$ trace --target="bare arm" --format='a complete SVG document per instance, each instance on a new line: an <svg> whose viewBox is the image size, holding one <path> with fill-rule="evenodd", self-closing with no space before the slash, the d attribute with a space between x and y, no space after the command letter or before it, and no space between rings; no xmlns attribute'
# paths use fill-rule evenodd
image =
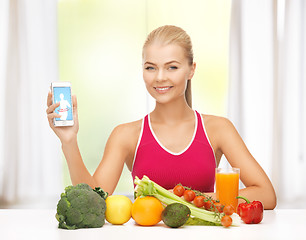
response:
<svg viewBox="0 0 306 240"><path fill-rule="evenodd" d="M130 132L136 129L126 125L121 125L115 128L108 140L105 148L104 155L98 167L93 176L89 172L86 167L81 156L77 141L78 125L77 104L76 97L73 95L73 111L75 124L71 127L54 127L52 122L54 118L59 116L54 111L59 104L52 104L52 94L48 93L47 110L47 114L49 121L49 125L62 142L62 149L67 162L72 184L75 185L79 183L86 183L93 188L99 186L110 194L112 194L119 180L125 160L132 156L133 144L134 141L130 141L134 132ZM134 138L137 137L134 133Z"/></svg>
<svg viewBox="0 0 306 240"><path fill-rule="evenodd" d="M240 190L239 195L247 197L250 201L257 200L261 201L263 204L265 209L274 209L276 205L276 195L273 187L271 182L266 174L262 168L250 153L242 139L232 123L228 120L224 118L219 118L215 121L218 122L215 127L215 132L217 132L217 136L215 140L218 147L225 156L228 161L232 167L240 168L240 178L246 188Z"/></svg>
<svg viewBox="0 0 306 240"><path fill-rule="evenodd" d="M62 143L62 148L68 167L71 180L72 184L76 185L80 183L86 183L92 187L93 188L98 186L91 174L89 172L84 163L79 150L78 144L76 139L71 140L73 141Z"/></svg>
<svg viewBox="0 0 306 240"><path fill-rule="evenodd" d="M50 128L51 128L61 141L62 145L62 149L67 162L71 179L73 185L83 182L88 184L92 187L96 186L96 184L85 166L80 153L77 142L77 135L79 127L78 119L77 106L77 101L76 96L72 96L73 106L73 112L74 124L73 126L59 127L55 127L53 124L53 119L61 116L53 111L61 104L59 102L52 105L52 93L49 91L47 101L47 110L46 110Z"/></svg>
<svg viewBox="0 0 306 240"><path fill-rule="evenodd" d="M88 184L93 188L98 186L111 195L114 191L121 175L122 171L125 161L129 155L130 151L129 144L125 137L128 131L124 125L119 125L114 129L109 138L105 147L104 154L102 159L93 176L89 173L82 159L78 146L76 139L69 143L64 143L62 147L68 166L73 185L84 182Z"/></svg>
<svg viewBox="0 0 306 240"><path fill-rule="evenodd" d="M116 187L119 180L125 163L130 162L133 158L136 145L139 133L137 135L137 130L133 127L133 123L129 123L127 124L122 124L116 127L112 132L106 144L103 157L93 176L95 182L99 183L102 188L110 194L112 194Z"/></svg>

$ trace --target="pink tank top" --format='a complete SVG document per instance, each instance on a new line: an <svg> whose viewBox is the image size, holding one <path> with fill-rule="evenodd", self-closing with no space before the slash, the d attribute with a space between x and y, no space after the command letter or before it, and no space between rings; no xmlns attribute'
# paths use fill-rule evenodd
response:
<svg viewBox="0 0 306 240"><path fill-rule="evenodd" d="M183 185L202 192L214 192L215 172L216 164L214 152L207 136L202 117L196 110L195 112L196 119L195 130L191 142L184 150L179 153L174 153L165 148L159 141L155 135L151 127L149 115L148 115L143 119L142 128L136 150L132 170L132 175L133 179L137 176L141 179L143 175L147 175L152 180L167 189L173 189L176 185L180 183Z"/></svg>

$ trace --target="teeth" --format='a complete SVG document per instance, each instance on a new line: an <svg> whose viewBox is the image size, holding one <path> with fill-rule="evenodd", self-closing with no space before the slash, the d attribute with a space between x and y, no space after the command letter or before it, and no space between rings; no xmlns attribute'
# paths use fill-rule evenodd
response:
<svg viewBox="0 0 306 240"><path fill-rule="evenodd" d="M160 88L156 87L157 90L166 90L170 88L171 87L166 87Z"/></svg>

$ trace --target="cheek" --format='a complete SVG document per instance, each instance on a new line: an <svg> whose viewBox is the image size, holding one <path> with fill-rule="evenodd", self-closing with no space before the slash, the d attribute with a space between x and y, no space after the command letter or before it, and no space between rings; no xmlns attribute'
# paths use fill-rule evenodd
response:
<svg viewBox="0 0 306 240"><path fill-rule="evenodd" d="M173 76L175 80L176 78L176 83L181 86L183 86L187 84L188 76L186 73L177 73L176 76Z"/></svg>
<svg viewBox="0 0 306 240"><path fill-rule="evenodd" d="M145 83L145 85L151 85L153 81L154 77L153 79L152 74L146 73L144 71L143 75L143 79Z"/></svg>

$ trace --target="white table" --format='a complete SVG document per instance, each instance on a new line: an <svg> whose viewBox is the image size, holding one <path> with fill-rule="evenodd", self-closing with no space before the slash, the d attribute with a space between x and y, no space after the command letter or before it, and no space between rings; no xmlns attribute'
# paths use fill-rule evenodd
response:
<svg viewBox="0 0 306 240"><path fill-rule="evenodd" d="M94 239L105 240L128 239L139 240L148 240L152 239L157 240L174 240L181 239L188 240L193 239L197 240L220 239L233 239L237 240L241 239L250 240L254 239L258 240L267 239L306 239L306 209L282 209L269 211L265 211L262 223L251 225L243 224L239 227L233 227L227 228L212 226L185 226L180 228L174 229L166 227L161 221L157 226L147 227L137 226L132 218L128 223L119 226L110 224L106 222L102 228L90 229L66 230L56 228L59 225L55 218L56 210L45 210L37 209L33 210L25 209L0 209L0 239L6 240L21 239L33 239L45 240L49 239L56 240L58 239L63 240L90 240Z"/></svg>

